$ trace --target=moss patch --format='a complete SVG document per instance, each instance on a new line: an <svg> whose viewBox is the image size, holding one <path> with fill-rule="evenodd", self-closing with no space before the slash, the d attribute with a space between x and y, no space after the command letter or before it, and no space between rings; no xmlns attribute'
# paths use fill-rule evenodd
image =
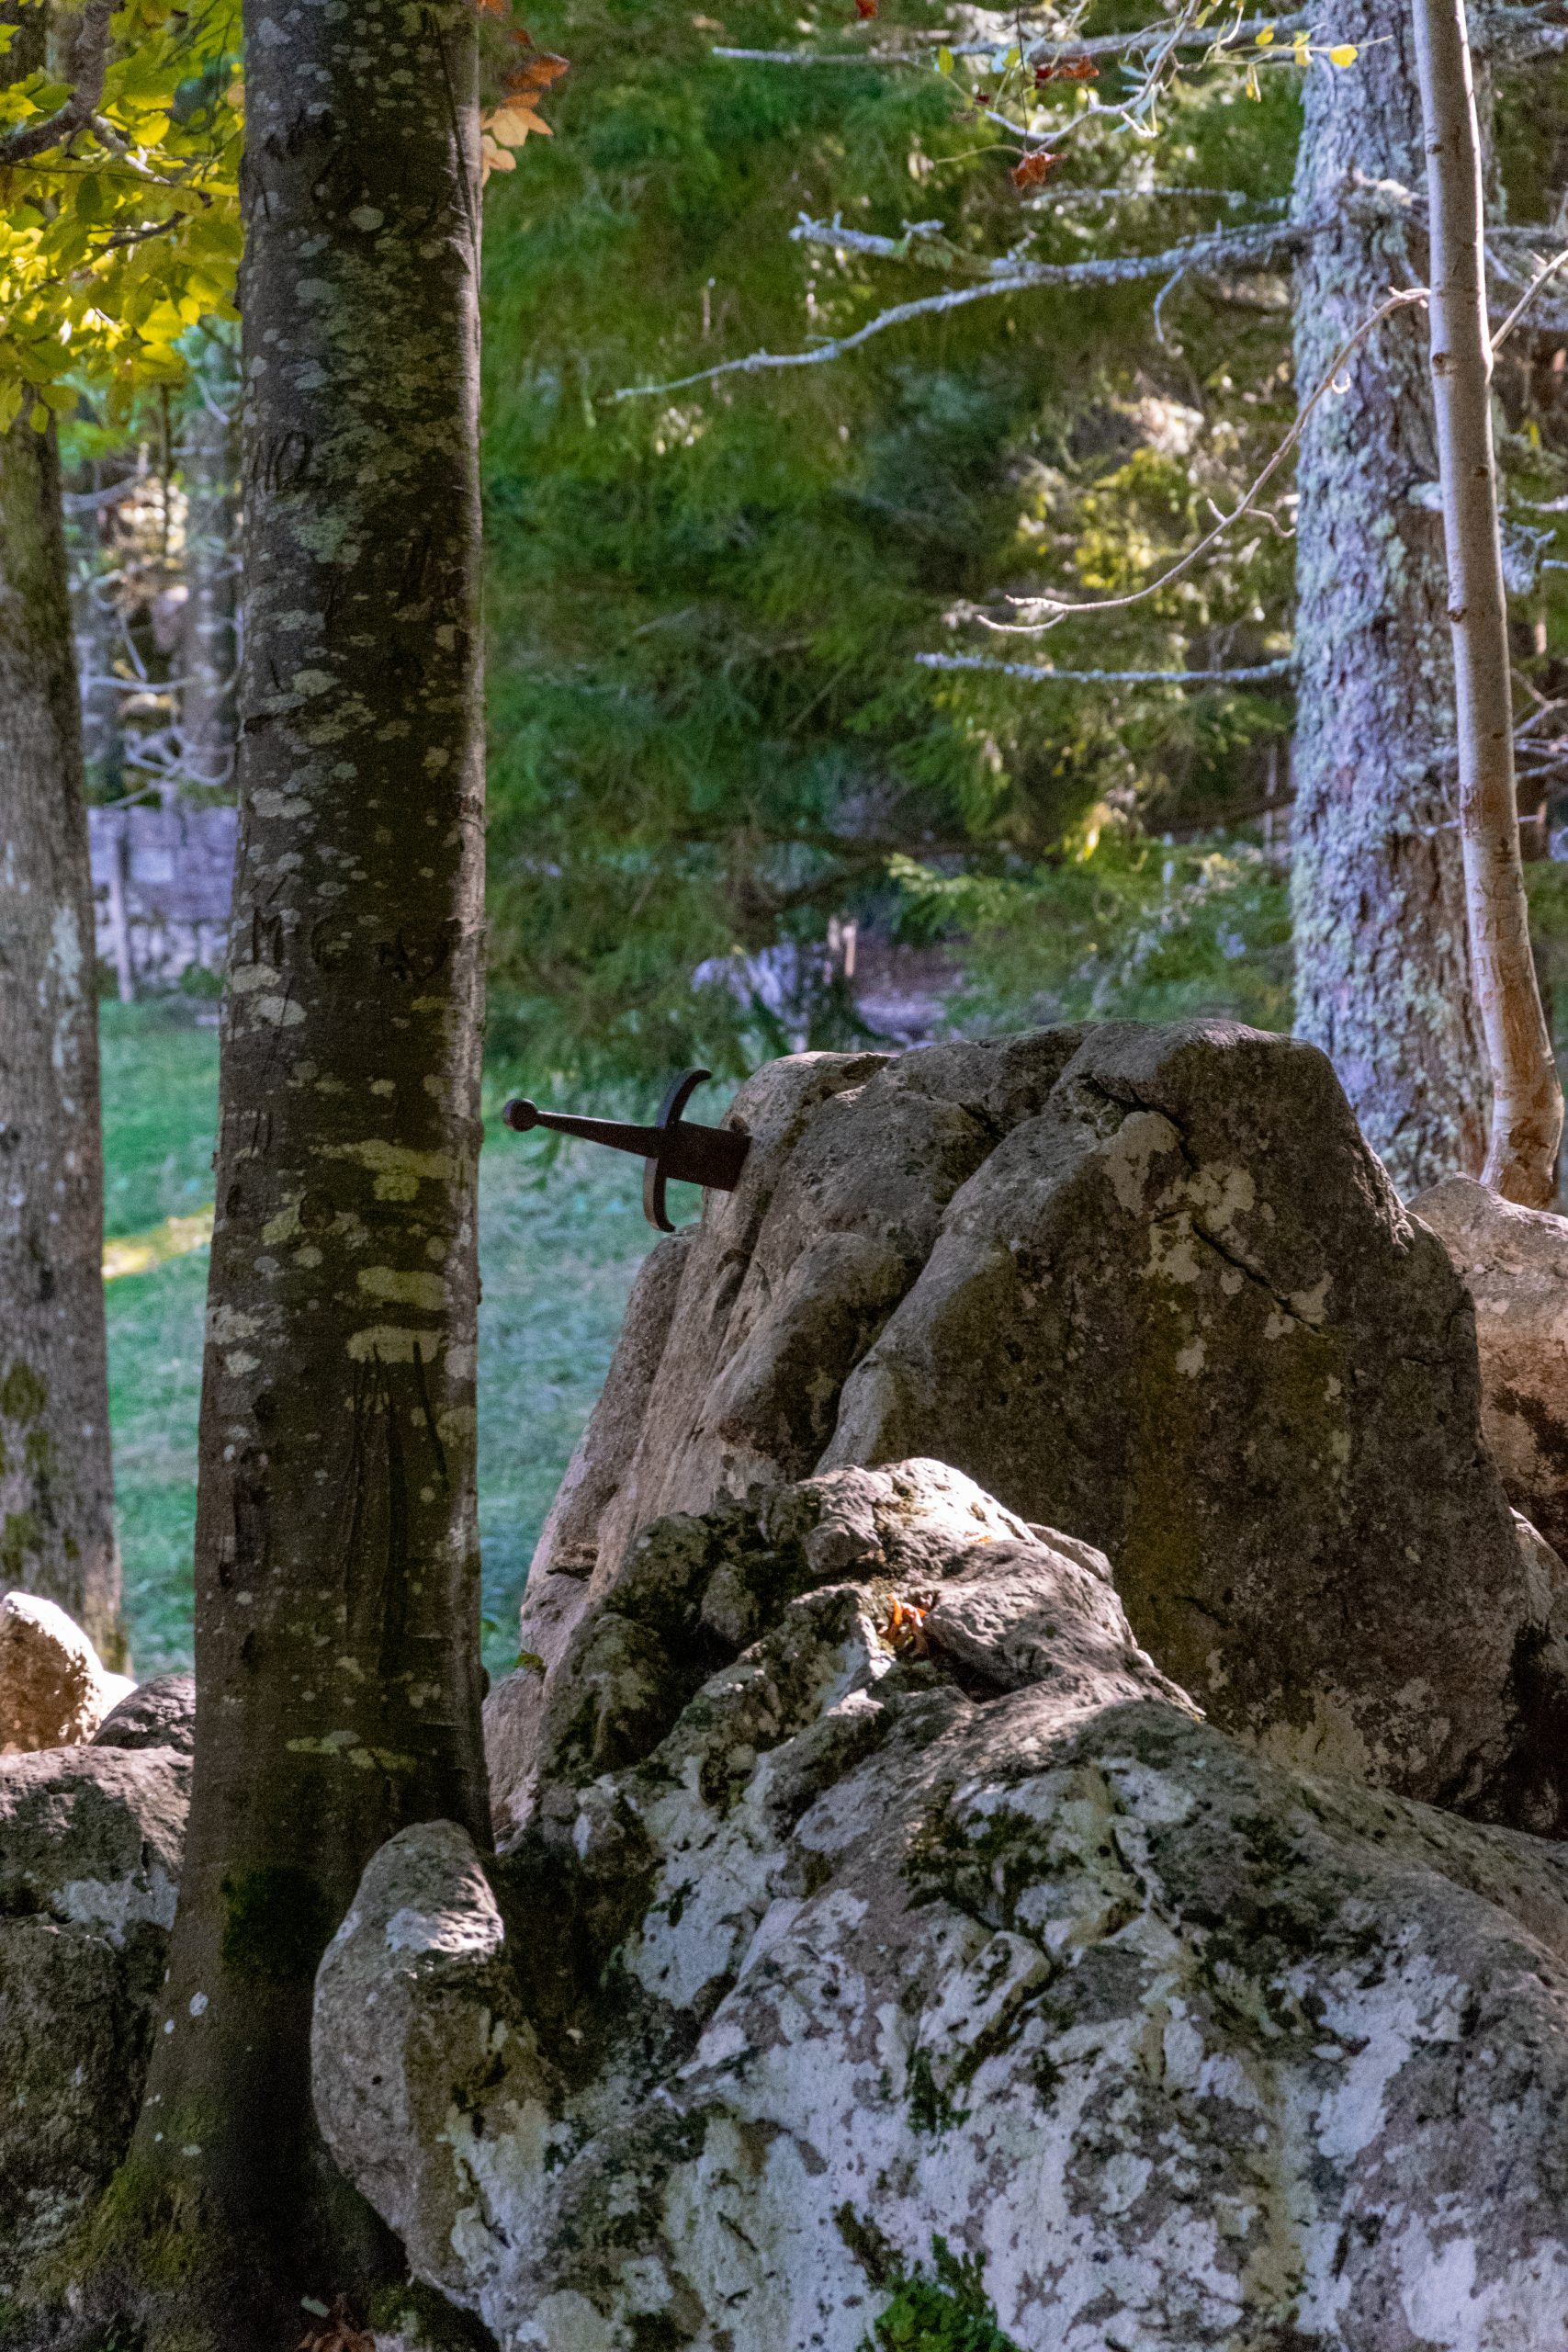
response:
<svg viewBox="0 0 1568 2352"><path fill-rule="evenodd" d="M873 2335L863 2339L860 2352L1019 2352L1019 2348L1000 2327L983 2283L984 2257L978 2255L955 2256L940 2234L932 2239L932 2268L917 2270L895 2280L890 2302L874 2324Z"/></svg>
<svg viewBox="0 0 1568 2352"><path fill-rule="evenodd" d="M221 1888L224 1910L220 1951L223 1963L240 1975L272 1984L296 1983L310 1980L337 1921L324 1891L309 1873L290 1866L269 1866L224 1877Z"/></svg>

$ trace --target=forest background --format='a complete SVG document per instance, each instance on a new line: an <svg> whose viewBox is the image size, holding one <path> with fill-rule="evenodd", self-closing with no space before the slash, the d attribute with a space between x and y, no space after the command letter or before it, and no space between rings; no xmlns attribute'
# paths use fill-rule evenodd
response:
<svg viewBox="0 0 1568 2352"><path fill-rule="evenodd" d="M1216 1009L1280 1030L1291 1025L1289 845L1292 555L1288 496L1179 583L1126 614L1066 626L1042 648L978 639L969 616L1045 581L1088 597L1143 585L1232 505L1295 415L1289 277L1267 272L1030 290L897 327L829 364L618 399L752 350L797 351L939 287L910 239L899 261L791 235L802 216L893 239L939 220L950 246L1066 261L1166 249L1207 231L1280 220L1292 189L1303 74L1360 71L1249 37L1230 63L1168 92L1156 143L1089 127L1044 177L1016 186L1013 153L967 102L976 74L738 61L716 49L861 51L900 29L983 36L1007 68L1010 20L902 0L883 17L751 5L713 17L676 6L554 6L530 15L534 41L570 61L547 107L552 128L491 178L485 220L485 481L489 560L492 1079L578 1105L644 1098L671 1066L699 1060L729 1078L789 1044L874 1043L845 982L843 940L942 948L952 1022L972 1031L1086 1014L1159 1018ZM216 1039L192 1000L105 1009L109 1235L140 1239L109 1288L118 1498L130 1627L143 1672L186 1654L203 1260L168 1238L208 1199ZM582 1157L549 1159L494 1130L486 1156L481 1479L491 1664L510 1664L508 1628L539 1518L608 1359L621 1302L645 1241L627 1179ZM121 575L111 601L134 667L117 702L133 763L98 763L96 797L123 798L162 726L175 648L159 642L159 599L179 574L192 391L175 388L113 422L84 404L63 435L78 499L137 455L150 485L141 519L76 529L78 570ZM1516 514L1516 656L1536 695L1556 700L1568 636L1553 502L1568 485L1563 345L1547 327L1517 338L1497 380ZM1499 112L1497 205L1517 219L1549 220L1568 164L1567 68L1536 64ZM1522 803L1539 958L1547 986L1568 954L1568 884L1549 758L1536 763ZM930 656L1110 671L1264 671L1240 683L1085 682L930 666ZM1147 21L1147 7L1099 5L1084 24L1095 35ZM221 387L222 335L196 338L197 379Z"/></svg>

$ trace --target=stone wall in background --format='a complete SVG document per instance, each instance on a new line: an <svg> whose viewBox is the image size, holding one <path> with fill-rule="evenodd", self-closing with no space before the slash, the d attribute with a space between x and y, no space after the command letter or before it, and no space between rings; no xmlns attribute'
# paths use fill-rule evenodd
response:
<svg viewBox="0 0 1568 2352"><path fill-rule="evenodd" d="M115 977L120 1001L177 985L193 967L217 974L223 967L238 816L233 807L140 806L88 808L97 956Z"/></svg>

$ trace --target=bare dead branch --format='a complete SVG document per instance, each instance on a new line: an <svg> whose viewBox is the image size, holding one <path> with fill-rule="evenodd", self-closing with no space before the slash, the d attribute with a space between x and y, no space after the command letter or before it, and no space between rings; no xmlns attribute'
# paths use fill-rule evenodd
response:
<svg viewBox="0 0 1568 2352"><path fill-rule="evenodd" d="M1021 46L1025 63L1055 57L1099 57L1136 53L1160 43L1182 47L1212 47L1220 35L1214 25L1174 27L1167 20L1129 31L1062 40L1043 36L1024 42L975 40L940 44L931 40L928 47L827 52L800 50L761 50L716 46L710 53L723 60L795 66L929 66L931 50L944 44L954 58L992 57L1010 46ZM1285 39L1312 21L1307 10L1280 17L1258 16L1224 31L1224 45L1255 40L1258 32L1268 28Z"/></svg>
<svg viewBox="0 0 1568 2352"><path fill-rule="evenodd" d="M1263 663L1232 668L1205 668L1173 670L1063 670L1029 663L1001 662L977 655L921 652L913 657L919 666L943 672L980 672L1011 677L1035 685L1074 685L1087 684L1253 684L1283 678L1294 672L1294 655L1285 656Z"/></svg>
<svg viewBox="0 0 1568 2352"><path fill-rule="evenodd" d="M1024 262L1010 258L980 262L986 275L976 283L891 307L852 333L795 353L775 354L763 349L662 383L620 388L615 400L666 395L725 377L820 365L852 351L896 325L960 309L980 299L1053 287L1068 288L1134 282L1223 266L1232 268L1257 266L1279 254L1294 251L1314 231L1310 224L1283 221L1201 235L1157 254L1057 264ZM791 233L805 242L847 245L890 259L905 258L903 240L874 238L862 232L842 232L842 224L804 221Z"/></svg>
<svg viewBox="0 0 1568 2352"><path fill-rule="evenodd" d="M980 613L975 616L985 627L1001 634L1039 634L1071 616L1127 608L1153 596L1184 574L1208 552L1224 534L1254 509L1258 496L1296 444L1315 408L1336 384L1340 371L1353 352L1382 321L1396 311L1427 301L1426 288L1394 290L1343 343L1315 389L1301 408L1294 424L1231 514L1223 516L1214 528L1154 582L1121 596L1071 604L1049 597L1010 599L1018 609L1040 614L1043 617L1026 622L1003 622Z"/></svg>

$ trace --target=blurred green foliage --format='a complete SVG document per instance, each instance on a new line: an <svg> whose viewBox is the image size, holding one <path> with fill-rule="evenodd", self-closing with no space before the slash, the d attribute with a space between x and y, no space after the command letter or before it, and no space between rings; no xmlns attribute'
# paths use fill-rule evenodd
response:
<svg viewBox="0 0 1568 2352"><path fill-rule="evenodd" d="M829 365L616 399L759 347L792 351L945 283L932 271L791 240L801 212L896 236L908 220L940 219L959 248L1059 260L1165 247L1210 226L1273 218L1289 191L1297 116L1294 69L1267 74L1255 105L1234 72L1178 92L1152 148L1105 130L1076 137L1042 193L1024 203L1010 178L1011 153L939 75L853 66L800 69L718 59L715 44L784 49L839 44L851 12L745 0L720 18L624 0L550 0L529 17L535 39L572 61L547 101L554 139L533 141L486 199L485 484L490 540L492 1040L531 1064L604 1082L696 1058L736 1071L756 1054L744 1007L688 983L700 958L822 935L831 915L898 919L903 856L945 875L1003 875L1046 861L1100 808L1165 831L1210 826L1255 799L1289 712L1288 692L1105 687L1090 695L917 667L918 650L1029 651L951 622L967 607L1049 583L1076 594L1143 582L1196 537L1255 469L1292 413L1284 285L1176 289L1154 334L1151 283L1001 297L897 329ZM1288 647L1289 541L1263 522L1198 573L1128 615L1064 626L1047 650L1064 666L1224 667L1266 660ZM895 0L875 32L941 24L931 0ZM1148 16L1102 6L1093 29Z"/></svg>

